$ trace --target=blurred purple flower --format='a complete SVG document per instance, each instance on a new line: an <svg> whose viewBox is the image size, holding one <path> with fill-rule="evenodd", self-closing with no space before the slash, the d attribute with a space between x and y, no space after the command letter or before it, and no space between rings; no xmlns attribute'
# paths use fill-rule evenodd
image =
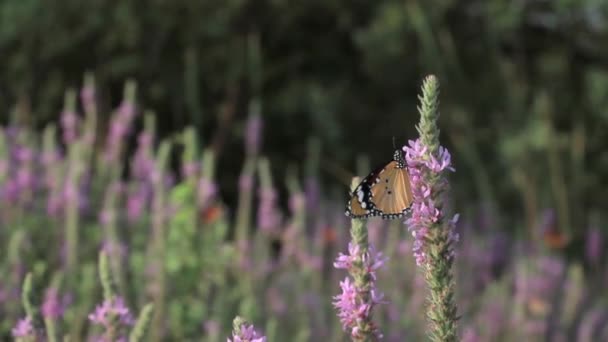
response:
<svg viewBox="0 0 608 342"><path fill-rule="evenodd" d="M101 251L105 252L106 255L111 256L115 256L121 258L126 256L128 251L127 247L124 243L115 241L108 240L104 240L101 246Z"/></svg>
<svg viewBox="0 0 608 342"><path fill-rule="evenodd" d="M470 327L469 327L464 330L461 340L461 342L476 342L481 341L481 340L474 328Z"/></svg>
<svg viewBox="0 0 608 342"><path fill-rule="evenodd" d="M65 181L63 192L63 198L66 203L78 203L80 199L80 196L79 191L76 185L73 180L68 177Z"/></svg>
<svg viewBox="0 0 608 342"><path fill-rule="evenodd" d="M116 112L112 117L106 143L105 157L107 162L116 162L118 158L125 139L130 131L132 122L136 114L135 105L124 99Z"/></svg>
<svg viewBox="0 0 608 342"><path fill-rule="evenodd" d="M20 145L15 145L13 151L12 149L14 159L19 163L28 163L32 161L33 161L34 152L28 147Z"/></svg>
<svg viewBox="0 0 608 342"><path fill-rule="evenodd" d="M266 292L266 300L272 313L279 316L283 315L287 312L288 308L288 304L286 303L285 299L279 290L275 287L270 287Z"/></svg>
<svg viewBox="0 0 608 342"><path fill-rule="evenodd" d="M9 290L8 292L0 282L0 305L2 305L9 297Z"/></svg>
<svg viewBox="0 0 608 342"><path fill-rule="evenodd" d="M242 173L239 178L239 191L242 192L248 192L252 190L253 186L253 182L254 182L252 174Z"/></svg>
<svg viewBox="0 0 608 342"><path fill-rule="evenodd" d="M602 327L602 320L605 320L606 314L605 310L598 308L594 308L588 312L584 314L584 315L578 328L577 335L577 341L597 341L597 335L598 329Z"/></svg>
<svg viewBox="0 0 608 342"><path fill-rule="evenodd" d="M155 168L155 161L150 149L151 149L152 136L149 132L144 132L140 134L138 141L139 141L137 149L133 158L132 163L131 173L133 178L137 180L146 181L151 181L151 174Z"/></svg>
<svg viewBox="0 0 608 342"><path fill-rule="evenodd" d="M93 336L88 339L89 342L126 342L128 341L127 337L123 336L114 338L115 339L109 339L108 337L104 336Z"/></svg>
<svg viewBox="0 0 608 342"><path fill-rule="evenodd" d="M51 151L45 151L40 154L40 161L43 167L50 167L54 164L61 160L62 156L59 150L55 150Z"/></svg>
<svg viewBox="0 0 608 342"><path fill-rule="evenodd" d="M597 227L592 227L588 229L586 236L585 250L586 257L588 262L594 265L599 265L601 257L601 253L603 245L602 241L603 237L599 228Z"/></svg>
<svg viewBox="0 0 608 342"><path fill-rule="evenodd" d="M425 247L425 239L429 228L436 223L444 219L444 214L436 204L435 199L438 193L444 192L448 185L444 178L440 178L432 185L426 183L426 179L432 174L436 175L446 170L454 171L451 165L451 157L447 150L440 146L438 150L437 156L429 156L428 149L423 143L421 139L413 141L409 140L409 146L404 146L403 150L406 154L406 160L408 167L414 200L412 204L412 215L406 222L415 239L413 250L417 265L421 266L426 262ZM452 243L458 241L458 234L454 231L459 215L457 214L447 222L447 228L449 231L449 238ZM453 256L453 248L450 252Z"/></svg>
<svg viewBox="0 0 608 342"><path fill-rule="evenodd" d="M557 223L557 217L554 209L552 208L547 208L542 211L540 225L541 223L541 231L544 231L543 232L548 229L552 229Z"/></svg>
<svg viewBox="0 0 608 342"><path fill-rule="evenodd" d="M301 194L303 193L294 193L292 194L291 194L288 201L288 205L291 213L295 214L304 210L306 208L304 208L306 201L304 195Z"/></svg>
<svg viewBox="0 0 608 342"><path fill-rule="evenodd" d="M34 337L35 336L35 332L33 327L31 318L30 317L26 317L20 320L19 320L15 326L12 330L12 334L14 338Z"/></svg>
<svg viewBox="0 0 608 342"><path fill-rule="evenodd" d="M281 224L282 218L279 210L277 206L277 194L275 189L271 187L264 187L259 189L258 194L260 200L259 203L257 216L258 226L263 232L270 233L274 232Z"/></svg>
<svg viewBox="0 0 608 342"><path fill-rule="evenodd" d="M217 336L220 332L221 326L219 322L215 320L208 320L203 323L203 329L205 332L207 336Z"/></svg>
<svg viewBox="0 0 608 342"><path fill-rule="evenodd" d="M189 161L182 164L182 177L186 178L195 177L199 170L199 165L197 162L193 161Z"/></svg>
<svg viewBox="0 0 608 342"><path fill-rule="evenodd" d="M203 207L206 207L215 197L218 191L216 183L211 180L207 179L206 177L202 176L199 180L197 186L197 196L199 204Z"/></svg>
<svg viewBox="0 0 608 342"><path fill-rule="evenodd" d="M16 181L18 188L22 191L30 190L35 186L34 180L34 176L32 173L31 165L22 165L17 171L16 177Z"/></svg>
<svg viewBox="0 0 608 342"><path fill-rule="evenodd" d="M95 88L91 85L86 85L81 89L80 94L81 101L86 112L92 112L94 111L96 106L95 99Z"/></svg>
<svg viewBox="0 0 608 342"><path fill-rule="evenodd" d="M70 300L70 299L67 295L60 299L58 289L51 287L46 290L41 310L43 317L52 319L56 319L62 316Z"/></svg>
<svg viewBox="0 0 608 342"><path fill-rule="evenodd" d="M248 155L254 155L258 154L261 144L261 139L263 123L260 114L254 114L249 117L246 126L245 139L246 151Z"/></svg>
<svg viewBox="0 0 608 342"><path fill-rule="evenodd" d="M68 110L64 110L61 116L61 126L63 133L63 142L67 144L73 143L77 137L77 131L79 122L79 118L75 112Z"/></svg>
<svg viewBox="0 0 608 342"><path fill-rule="evenodd" d="M153 142L154 138L152 134L151 133L147 131L142 131L138 137L138 148L143 149L147 149L152 147Z"/></svg>
<svg viewBox="0 0 608 342"><path fill-rule="evenodd" d="M9 169L9 165L8 161L4 159L0 159L0 179L5 179L3 178L7 176Z"/></svg>
<svg viewBox="0 0 608 342"><path fill-rule="evenodd" d="M307 212L316 215L320 201L320 190L318 182L315 177L307 177L305 184L305 191Z"/></svg>
<svg viewBox="0 0 608 342"><path fill-rule="evenodd" d="M110 131L108 135L108 143L112 146L118 146L122 143L122 139L127 135L129 128L128 123L123 121L118 117L111 121L110 126Z"/></svg>
<svg viewBox="0 0 608 342"><path fill-rule="evenodd" d="M127 199L127 218L131 224L136 221L141 217L148 202L148 198L151 191L147 189L146 185L140 184L135 191L131 191Z"/></svg>
<svg viewBox="0 0 608 342"><path fill-rule="evenodd" d="M305 267L314 271L320 271L323 264L323 259L319 256L312 255L308 252L300 249L296 249L295 251L298 261Z"/></svg>
<svg viewBox="0 0 608 342"><path fill-rule="evenodd" d="M9 179L4 185L2 189L2 194L3 198L5 201L10 203L15 202L19 199L20 191L19 187L15 179Z"/></svg>
<svg viewBox="0 0 608 342"><path fill-rule="evenodd" d="M49 217L57 218L63 209L63 197L62 199L61 193L57 193L56 191L52 191L52 192L48 194L46 208L47 215L51 216Z"/></svg>
<svg viewBox="0 0 608 342"><path fill-rule="evenodd" d="M244 324L240 326L240 331L237 333L233 333L232 339L228 338L227 341L230 342L266 342L266 337L255 331L254 326L252 325Z"/></svg>
<svg viewBox="0 0 608 342"><path fill-rule="evenodd" d="M115 214L114 210L110 209L104 209L100 211L99 216L99 222L104 226L106 226L113 222L116 215Z"/></svg>
<svg viewBox="0 0 608 342"><path fill-rule="evenodd" d="M101 304L96 307L95 311L88 316L89 320L94 323L107 327L111 324L113 318L117 318L122 324L127 325L132 325L134 321L133 317L129 310L125 305L124 300L120 297L115 297L109 300L106 300Z"/></svg>
<svg viewBox="0 0 608 342"><path fill-rule="evenodd" d="M123 100L120 105L118 109L118 116L122 119L126 121L130 121L133 120L136 114L136 108L134 104L127 100Z"/></svg>

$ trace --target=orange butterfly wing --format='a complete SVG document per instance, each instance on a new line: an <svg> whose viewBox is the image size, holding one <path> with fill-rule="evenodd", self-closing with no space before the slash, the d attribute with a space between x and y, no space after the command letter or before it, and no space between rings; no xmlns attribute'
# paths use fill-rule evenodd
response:
<svg viewBox="0 0 608 342"><path fill-rule="evenodd" d="M409 175L406 167L399 167L400 163L394 160L375 170L362 181L353 192L347 208L346 215L352 218L363 218L375 216L380 216L385 219L392 219L401 217L411 205L413 199Z"/></svg>
<svg viewBox="0 0 608 342"><path fill-rule="evenodd" d="M371 187L372 199L377 209L381 211L385 215L398 215L402 213L404 209L409 208L413 200L413 198L409 176L406 168L397 168L397 162L393 161L387 165L379 175L379 182L377 182Z"/></svg>

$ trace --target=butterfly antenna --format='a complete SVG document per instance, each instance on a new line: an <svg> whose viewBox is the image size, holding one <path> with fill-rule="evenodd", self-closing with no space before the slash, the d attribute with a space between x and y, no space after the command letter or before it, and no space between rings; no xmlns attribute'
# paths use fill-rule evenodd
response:
<svg viewBox="0 0 608 342"><path fill-rule="evenodd" d="M392 139L393 146L395 150L397 149L396 146L395 140L395 136L393 136Z"/></svg>

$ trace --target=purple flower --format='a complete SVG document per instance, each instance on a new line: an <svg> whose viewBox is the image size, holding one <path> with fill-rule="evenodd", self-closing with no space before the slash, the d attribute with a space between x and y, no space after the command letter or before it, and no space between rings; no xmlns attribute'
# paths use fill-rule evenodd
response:
<svg viewBox="0 0 608 342"><path fill-rule="evenodd" d="M208 179L205 177L201 177L198 182L197 187L197 194L199 203L203 207L207 206L214 198L218 191L217 186L213 181Z"/></svg>
<svg viewBox="0 0 608 342"><path fill-rule="evenodd" d="M266 342L266 337L256 332L253 325L244 324L240 326L240 331L237 333L233 333L232 339L228 338L226 342Z"/></svg>
<svg viewBox="0 0 608 342"><path fill-rule="evenodd" d="M93 336L88 339L89 342L126 342L128 341L127 337L123 336L112 339L109 338L105 336Z"/></svg>
<svg viewBox="0 0 608 342"><path fill-rule="evenodd" d="M379 338L382 336L380 332L371 320L371 313L374 306L383 303L383 294L376 289L376 271L384 265L387 260L380 252L376 253L372 245L368 250L364 251L356 244L351 242L349 245L349 254L347 255L341 253L333 264L337 268L347 269L352 276L356 279L367 279L367 288L360 287L348 277L344 280L340 282L342 293L334 297L333 305L338 309L338 316L344 330L349 332L353 338L362 337L360 322L368 322L370 326L368 327L375 336Z"/></svg>
<svg viewBox="0 0 608 342"><path fill-rule="evenodd" d="M587 259L591 264L598 265L600 261L603 242L602 244L602 235L600 231L597 227L593 227L588 230L586 238L585 250Z"/></svg>
<svg viewBox="0 0 608 342"><path fill-rule="evenodd" d="M117 111L112 118L110 123L110 127L106 143L105 157L108 162L115 162L119 156L123 142L127 135L130 131L132 122L136 114L135 105L129 101L124 100L119 107Z"/></svg>
<svg viewBox="0 0 608 342"><path fill-rule="evenodd" d="M192 162L187 162L182 165L182 176L185 178L195 177L199 170L199 166L198 163L191 161Z"/></svg>
<svg viewBox="0 0 608 342"><path fill-rule="evenodd" d="M5 178L7 174L9 169L9 165L8 161L4 159L0 159L0 179L4 179L4 176Z"/></svg>
<svg viewBox="0 0 608 342"><path fill-rule="evenodd" d="M66 181L64 185L63 194L64 199L66 203L75 203L79 202L80 198L79 189L78 191L77 186L72 179L66 179Z"/></svg>
<svg viewBox="0 0 608 342"><path fill-rule="evenodd" d="M131 191L127 199L127 219L132 223L138 220L141 216L148 202L147 198L150 192L143 184L140 188L134 191Z"/></svg>
<svg viewBox="0 0 608 342"><path fill-rule="evenodd" d="M254 183L253 176L250 174L244 173L240 175L239 182L239 191L242 192L251 191L253 187L253 181Z"/></svg>
<svg viewBox="0 0 608 342"><path fill-rule="evenodd" d="M221 326L219 322L215 320L208 320L203 323L203 329L207 335L212 336L216 336L220 333Z"/></svg>
<svg viewBox="0 0 608 342"><path fill-rule="evenodd" d="M58 289L50 287L46 290L41 310L43 317L47 318L56 319L62 316L66 307L67 307L69 301L69 297L64 296L61 300L59 297Z"/></svg>
<svg viewBox="0 0 608 342"><path fill-rule="evenodd" d="M294 193L292 194L291 194L288 201L288 205L291 213L294 214L301 212L304 209L306 201L305 196L301 193Z"/></svg>
<svg viewBox="0 0 608 342"><path fill-rule="evenodd" d="M480 341L480 338L478 334L473 327L469 327L467 328L466 328L462 336L461 342L475 342Z"/></svg>
<svg viewBox="0 0 608 342"><path fill-rule="evenodd" d="M260 200L258 210L258 215L257 219L259 228L265 232L271 232L279 227L281 223L282 219L276 203L277 199L277 194L275 189L271 187L267 187L263 188L260 188L258 194Z"/></svg>
<svg viewBox="0 0 608 342"><path fill-rule="evenodd" d="M35 336L35 332L33 327L31 318L30 317L26 317L20 320L19 320L15 326L12 330L12 334L14 338L27 337L31 337Z"/></svg>
<svg viewBox="0 0 608 342"><path fill-rule="evenodd" d="M81 90L80 95L81 101L86 112L91 112L95 110L95 90L94 86L90 85L85 85Z"/></svg>
<svg viewBox="0 0 608 342"><path fill-rule="evenodd" d="M348 248L349 254L338 253L340 254L334 263L334 267L340 269L351 269L354 262L357 260L359 252L359 246L349 241Z"/></svg>
<svg viewBox="0 0 608 342"><path fill-rule="evenodd" d="M318 180L314 177L308 177L305 182L305 194L307 211L311 213L316 213L319 207L320 198L321 198L320 194L320 190Z"/></svg>
<svg viewBox="0 0 608 342"><path fill-rule="evenodd" d="M13 151L13 155L17 162L22 163L27 163L33 160L34 153L33 152L30 148L24 146L16 145Z"/></svg>
<svg viewBox="0 0 608 342"><path fill-rule="evenodd" d="M91 322L107 327L109 327L113 318L117 318L122 324L127 325L131 325L135 322L129 310L126 306L122 297L115 297L109 300L105 300L101 305L98 305L93 313L89 314L88 318Z"/></svg>
<svg viewBox="0 0 608 342"><path fill-rule="evenodd" d="M77 114L73 111L69 110L65 110L62 114L61 119L61 125L63 132L63 141L67 144L71 143L75 141L77 137L77 131L79 120Z"/></svg>
<svg viewBox="0 0 608 342"><path fill-rule="evenodd" d="M440 146L437 155L428 156L428 149L420 139L409 141L409 146L403 147L409 172L413 195L412 215L406 222L415 240L413 250L417 265L421 266L426 262L425 239L429 228L444 219L444 214L436 203L437 198L447 189L447 182L444 178L435 176L446 170L454 171L451 165L451 157L447 150ZM458 238L455 228L459 215L457 214L446 222L449 233L450 242L456 242ZM438 180L432 184L426 183L430 176ZM453 255L453 250L449 252Z"/></svg>
<svg viewBox="0 0 608 342"><path fill-rule="evenodd" d="M136 109L134 104L127 100L123 100L118 109L118 116L122 119L126 121L130 121L133 120L136 114Z"/></svg>
<svg viewBox="0 0 608 342"><path fill-rule="evenodd" d="M16 180L18 187L24 190L32 188L34 184L34 176L33 176L31 168L27 165L23 165L17 170L16 179Z"/></svg>
<svg viewBox="0 0 608 342"><path fill-rule="evenodd" d="M128 249L127 247L124 243L110 240L104 240L101 247L101 251L102 251L107 255L115 256L121 258L125 257L127 254Z"/></svg>
<svg viewBox="0 0 608 342"><path fill-rule="evenodd" d="M109 209L105 209L100 211L99 216L99 221L103 226L107 226L108 225L114 221L115 215L114 210Z"/></svg>
<svg viewBox="0 0 608 342"><path fill-rule="evenodd" d="M250 116L247 122L246 128L245 137L246 150L248 155L254 155L258 153L261 143L261 135L263 123L260 114L255 114Z"/></svg>

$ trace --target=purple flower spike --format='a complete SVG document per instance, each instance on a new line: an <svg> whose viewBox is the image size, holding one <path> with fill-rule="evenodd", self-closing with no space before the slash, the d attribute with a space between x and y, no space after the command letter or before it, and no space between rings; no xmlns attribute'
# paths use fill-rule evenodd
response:
<svg viewBox="0 0 608 342"><path fill-rule="evenodd" d="M258 227L263 231L268 233L273 232L280 226L282 220L280 212L277 206L277 194L275 189L271 187L264 187L259 189L258 194L260 201L258 209Z"/></svg>
<svg viewBox="0 0 608 342"><path fill-rule="evenodd" d="M226 342L266 342L266 337L255 331L254 326L241 319L240 317L236 317L234 321L234 326L232 339L228 338Z"/></svg>
<svg viewBox="0 0 608 342"><path fill-rule="evenodd" d="M413 141L409 141L409 146L404 146L403 149L406 154L406 160L410 174L410 179L412 187L414 199L412 206L412 214L406 223L414 238L414 243L413 250L417 265L421 266L426 262L425 247L425 240L430 226L442 221L444 218L444 214L436 204L437 194L444 192L447 188L447 183L444 179L440 179L436 184L429 184L425 181L431 173L438 174L446 170L455 171L451 164L451 157L448 151L440 146L438 150L437 156L427 156L428 149L423 143L421 139ZM449 238L452 243L458 241L458 235L455 231L455 227L459 217L458 213L455 216L447 220L447 228L449 231ZM453 256L453 250L449 253Z"/></svg>
<svg viewBox="0 0 608 342"><path fill-rule="evenodd" d="M247 125L245 134L245 138L246 150L248 155L254 155L258 153L260 148L261 143L261 139L263 124L261 116L258 114L253 114L248 118Z"/></svg>
<svg viewBox="0 0 608 342"><path fill-rule="evenodd" d="M30 317L26 317L18 321L16 325L12 330L12 334L14 338L31 337L35 336L34 327L33 329L32 321Z"/></svg>
<svg viewBox="0 0 608 342"><path fill-rule="evenodd" d="M199 204L203 207L208 206L218 193L218 188L216 183L203 176L199 180L197 186L197 193Z"/></svg>
<svg viewBox="0 0 608 342"><path fill-rule="evenodd" d="M129 310L126 306L123 299L120 297L116 297L109 300L105 300L102 304L97 306L94 312L89 315L88 317L91 322L107 327L109 327L111 323L111 317L116 317L122 324L127 325L131 325L135 322Z"/></svg>
<svg viewBox="0 0 608 342"><path fill-rule="evenodd" d="M52 319L56 319L62 316L66 307L68 306L69 297L64 296L63 299L60 299L58 290L55 288L48 288L45 293L44 300L41 310L43 317Z"/></svg>
<svg viewBox="0 0 608 342"><path fill-rule="evenodd" d="M351 242L348 247L349 251L348 255L340 253L334 264L334 267L348 270L355 280L354 283L349 276L340 282L342 293L334 297L333 305L338 309L338 316L344 330L350 333L351 337L358 340L364 338L371 333L377 338L381 338L383 336L371 320L372 309L378 304L383 304L383 294L376 289L376 271L382 267L386 262L388 258L383 257L382 253L376 252L373 246L369 246L368 250L362 250L360 246ZM368 284L363 284L361 280L365 280Z"/></svg>

